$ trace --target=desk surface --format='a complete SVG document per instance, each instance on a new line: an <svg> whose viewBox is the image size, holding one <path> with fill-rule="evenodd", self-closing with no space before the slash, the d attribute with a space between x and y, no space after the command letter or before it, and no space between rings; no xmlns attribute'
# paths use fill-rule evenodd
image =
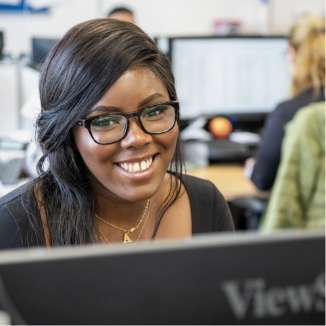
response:
<svg viewBox="0 0 326 326"><path fill-rule="evenodd" d="M244 174L244 167L239 165L211 165L211 166L200 168L195 168L188 171L187 170L187 174L195 176L212 181L217 187L228 201L238 196L247 195L257 195L262 194L254 185Z"/></svg>

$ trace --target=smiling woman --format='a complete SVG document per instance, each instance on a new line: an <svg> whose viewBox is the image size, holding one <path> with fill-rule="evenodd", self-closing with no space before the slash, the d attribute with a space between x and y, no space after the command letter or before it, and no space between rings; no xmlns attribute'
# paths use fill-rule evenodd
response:
<svg viewBox="0 0 326 326"><path fill-rule="evenodd" d="M67 32L52 50L42 67L39 89L42 109L37 121L37 138L43 153L37 165L38 178L0 199L0 248L43 246L57 246L104 242L109 243L142 241L163 238L183 238L198 233L234 230L232 218L226 202L217 188L209 181L184 175L182 152L179 136L179 105L169 62L167 58L158 48L153 40L134 24L113 19L106 18L87 21L77 25Z"/></svg>

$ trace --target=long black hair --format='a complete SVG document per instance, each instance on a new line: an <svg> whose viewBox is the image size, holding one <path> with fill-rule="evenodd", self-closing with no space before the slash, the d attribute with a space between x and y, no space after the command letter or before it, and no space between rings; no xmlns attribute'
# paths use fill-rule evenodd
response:
<svg viewBox="0 0 326 326"><path fill-rule="evenodd" d="M43 195L43 202L53 245L63 245L89 243L97 241L98 237L94 227L94 200L85 171L85 165L76 147L72 134L72 129L80 118L84 117L91 107L101 99L105 93L126 70L134 66L144 66L150 69L165 85L171 100L177 99L173 76L168 58L159 49L154 41L136 25L130 23L108 18L101 18L80 23L68 31L49 54L42 67L39 86L41 105L41 112L36 122L38 142L42 150L42 156L37 165L38 177L33 184L34 188L40 189ZM182 182L171 178L171 188L157 219L156 230L165 211L179 196ZM31 232L42 232L39 221L39 216L34 216L35 204L35 199L29 198L24 204L30 218ZM183 163L180 139L178 139L176 149L171 164L171 170L182 178Z"/></svg>

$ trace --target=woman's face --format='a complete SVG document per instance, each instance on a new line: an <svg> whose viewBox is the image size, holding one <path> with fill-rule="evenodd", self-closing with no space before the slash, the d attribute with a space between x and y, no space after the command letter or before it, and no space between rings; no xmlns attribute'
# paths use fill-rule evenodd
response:
<svg viewBox="0 0 326 326"><path fill-rule="evenodd" d="M136 117L131 117L129 129L125 138L113 144L101 145L94 142L86 128L77 126L73 130L76 145L89 171L91 184L97 195L115 200L119 199L133 202L151 197L160 189L163 179L174 154L179 130L177 124L169 131L163 134L151 135L144 132L139 125ZM142 107L169 101L171 101L166 88L162 81L147 68L141 67L135 67L128 70L119 78L90 111L85 118L108 112L133 112ZM142 171L132 172L139 167Z"/></svg>

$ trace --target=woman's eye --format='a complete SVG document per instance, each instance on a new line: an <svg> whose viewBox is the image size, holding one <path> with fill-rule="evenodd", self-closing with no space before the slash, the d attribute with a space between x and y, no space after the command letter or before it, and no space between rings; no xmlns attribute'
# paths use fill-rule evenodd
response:
<svg viewBox="0 0 326 326"><path fill-rule="evenodd" d="M92 121L92 127L97 128L112 128L118 124L119 124L121 119L117 118L119 117L111 116L104 116L96 119Z"/></svg>
<svg viewBox="0 0 326 326"><path fill-rule="evenodd" d="M150 108L144 111L143 114L144 118L153 118L158 117L164 113L169 107L168 105L157 105L157 106Z"/></svg>

